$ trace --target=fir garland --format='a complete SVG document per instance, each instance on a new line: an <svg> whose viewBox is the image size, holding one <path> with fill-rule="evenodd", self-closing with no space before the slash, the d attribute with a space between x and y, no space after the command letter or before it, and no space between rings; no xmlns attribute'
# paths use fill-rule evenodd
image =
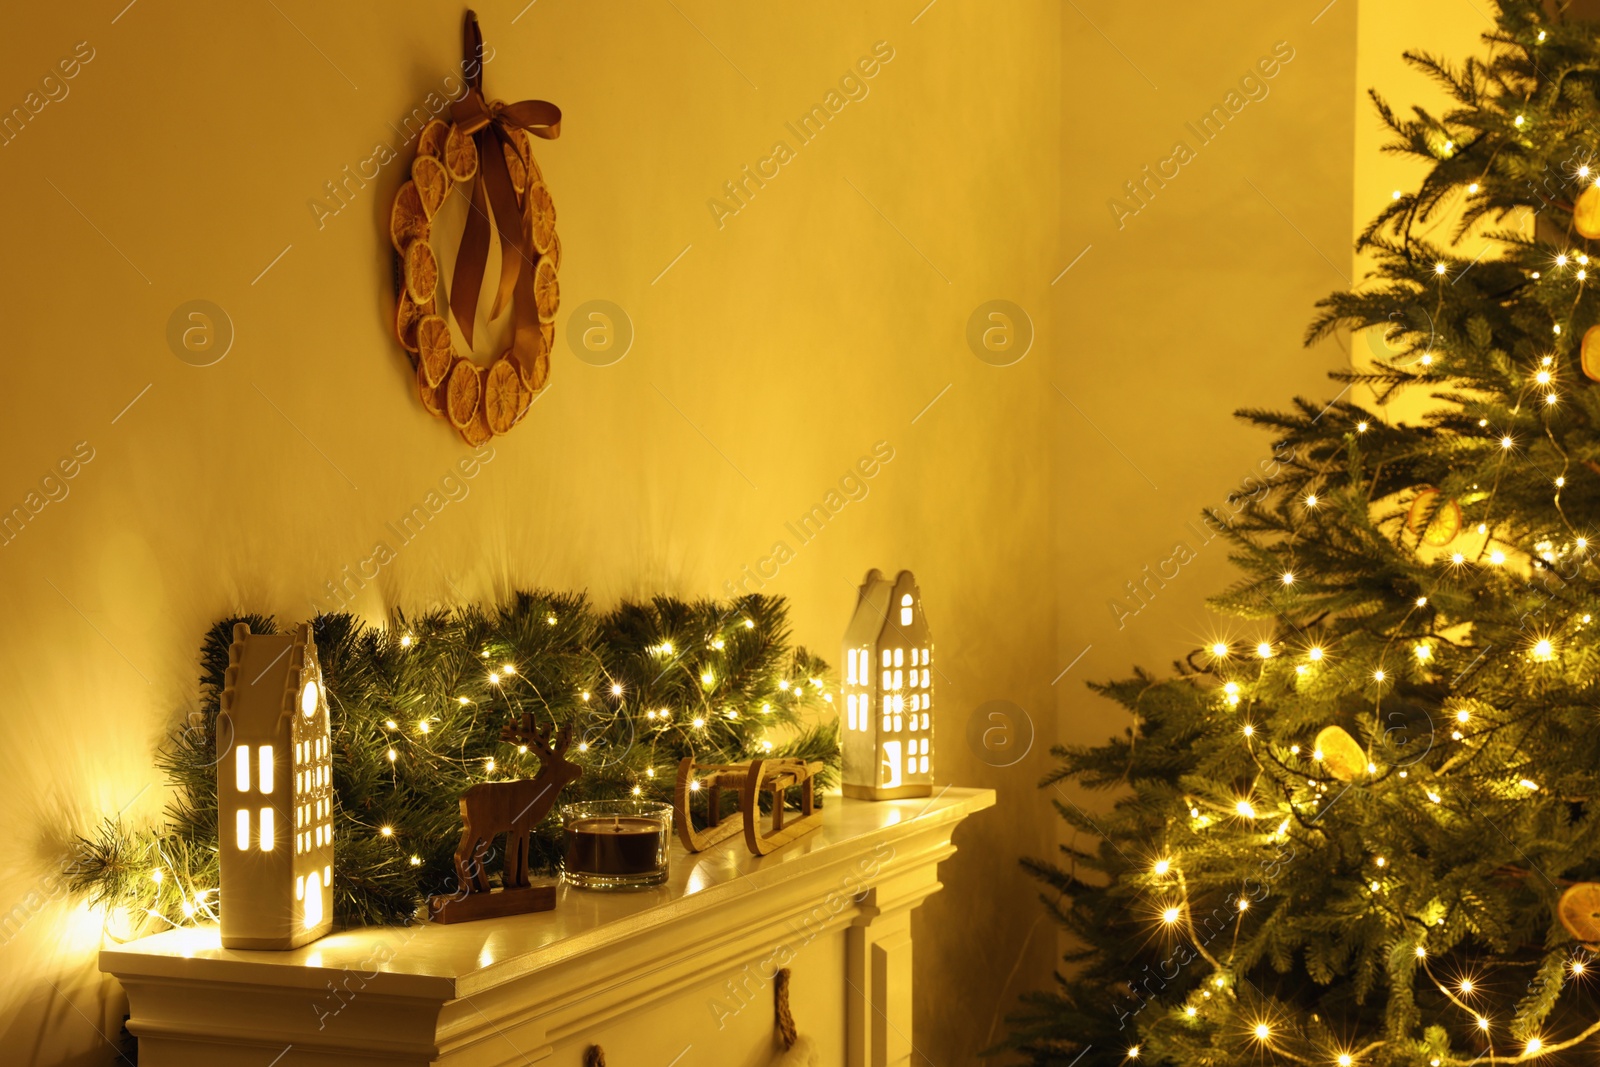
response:
<svg viewBox="0 0 1600 1067"><path fill-rule="evenodd" d="M827 663L790 644L786 602L754 594L729 601L656 599L598 615L582 594L519 592L500 605L451 608L374 627L349 614L321 614L311 623L330 704L338 843L334 876L336 919L346 925L406 924L424 896L453 890L452 856L460 835L459 795L478 782L533 777L538 758L498 739L501 725L531 711L537 720L571 726L574 740L567 757L583 766L583 777L562 794L561 803L633 795L670 801L677 763L686 754L711 764L783 755L827 762L824 784L835 778L838 762L837 720L817 714L832 709ZM173 789L163 826L136 829L113 817L80 843L73 884L94 906L126 912L135 935L217 918L217 760L215 729L233 624L243 621L258 633L278 632L273 618L244 614L214 624L201 647L200 711L175 731L156 759ZM554 812L535 832L530 862L544 873L559 867L561 827Z"/></svg>

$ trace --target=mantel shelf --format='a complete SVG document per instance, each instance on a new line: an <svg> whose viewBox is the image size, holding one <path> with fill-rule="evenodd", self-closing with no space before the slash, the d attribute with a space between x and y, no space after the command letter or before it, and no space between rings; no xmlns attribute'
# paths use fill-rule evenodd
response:
<svg viewBox="0 0 1600 1067"><path fill-rule="evenodd" d="M337 933L289 952L221 949L216 927L175 930L102 951L99 966L128 986L133 1009L130 1030L158 1047L195 1039L175 1006L142 1013L141 991L163 990L176 1006L180 988L203 1001L229 989L296 1000L306 1023L319 1021L304 1005L358 973L362 1013L378 1002L406 1003L430 1016L428 1047L413 1061L402 1053L405 1034L394 1034L393 1062L497 1063L471 1055L454 1060L443 1022L448 1006L468 999L515 999L531 992L542 1005L577 974L632 985L637 995L646 967L671 971L682 951L728 970L780 937L825 896L842 897L832 924L866 926L878 914L911 908L939 887L933 868L954 850L948 842L957 823L995 802L993 791L949 787L929 798L876 802L827 797L822 828L763 858L751 855L738 837L691 856L674 841L670 880L658 888L629 892L586 891L562 885L554 911L463 924L360 928ZM315 1063L337 1062L319 1024L298 1046L325 1046ZM252 1041L250 1026L223 1027L209 1040ZM749 931L748 943L718 945L719 933L737 926ZM186 1064L203 1060L157 1054L151 1064ZM650 998L672 995L647 983ZM539 1033L549 1042L555 1034L548 1026Z"/></svg>

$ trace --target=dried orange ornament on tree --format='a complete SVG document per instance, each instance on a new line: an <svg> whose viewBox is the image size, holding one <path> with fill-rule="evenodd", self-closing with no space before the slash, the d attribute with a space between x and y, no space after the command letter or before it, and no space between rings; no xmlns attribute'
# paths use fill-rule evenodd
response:
<svg viewBox="0 0 1600 1067"><path fill-rule="evenodd" d="M476 446L510 430L527 412L535 394L547 384L559 292L560 243L555 231L555 206L532 154L532 137L552 139L559 135L560 109L545 101L487 102L482 92L482 38L475 14L468 10L463 30L467 91L452 105L449 123L433 119L420 131L410 179L398 189L390 217L390 238L396 252L396 336L409 356L421 405L431 414L448 422L466 442ZM440 286L440 259L432 243L434 219L458 183L466 183L465 196L470 203L448 285ZM511 347L481 366L471 355L477 312L486 287L492 316L510 306ZM486 279L491 225L499 237L501 261L498 281ZM454 341L457 333L465 343L463 352Z"/></svg>

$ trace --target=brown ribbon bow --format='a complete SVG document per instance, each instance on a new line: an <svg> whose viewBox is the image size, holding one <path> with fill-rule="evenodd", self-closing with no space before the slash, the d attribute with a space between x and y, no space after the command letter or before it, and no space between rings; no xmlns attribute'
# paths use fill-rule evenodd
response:
<svg viewBox="0 0 1600 1067"><path fill-rule="evenodd" d="M534 259L502 145L514 145L509 132L514 127L546 140L559 137L561 109L545 100L526 100L508 104L486 102L482 93L482 35L474 11L467 11L463 29L463 50L468 83L464 95L452 104L452 120L461 131L473 136L480 160L471 195L471 205L456 258L450 295L450 308L467 343L471 345L480 291L487 265L490 211L500 236L502 255L500 283L490 318L499 314L509 296L513 301L513 349L520 354L531 351L538 325L532 282ZM531 187L531 170L526 183Z"/></svg>

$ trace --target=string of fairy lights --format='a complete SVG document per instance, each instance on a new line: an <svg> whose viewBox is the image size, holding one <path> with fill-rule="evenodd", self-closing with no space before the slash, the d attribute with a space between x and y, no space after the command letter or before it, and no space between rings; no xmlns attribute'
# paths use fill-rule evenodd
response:
<svg viewBox="0 0 1600 1067"><path fill-rule="evenodd" d="M1224 830L1261 844L1285 843L1331 809L1330 787L1406 788L1429 807L1450 811L1450 774L1463 768L1505 726L1483 702L1459 697L1447 705L1449 738L1458 748L1432 769L1418 760L1384 765L1374 736L1354 776L1330 774L1322 748L1293 743L1276 750L1248 712L1255 693L1287 679L1275 673L1292 664L1292 685L1312 681L1319 671L1365 672L1374 719L1406 670L1429 672L1443 652L1467 649L1434 614L1421 636L1411 635L1413 618L1429 609L1429 595L1418 595L1373 656L1360 663L1343 658L1329 642L1302 634L1295 638L1270 637L1253 644L1219 639L1205 646L1228 729L1235 732L1257 767L1257 779L1226 802L1191 796L1184 799L1189 833L1197 838ZM1488 413L1477 420L1484 452L1495 454L1489 487L1447 507L1469 506L1478 513L1476 548L1461 547L1430 559L1443 580L1460 583L1478 571L1526 574L1538 564L1588 563L1595 534L1572 522L1561 505L1573 460L1549 425L1563 401L1563 355L1563 323L1551 327L1552 349L1512 376L1510 426L1497 430ZM1221 1006L1225 1025L1244 1045L1293 1063L1323 1067L1354 1067L1392 1043L1384 1038L1342 1044L1325 1041L1308 1051L1303 1028L1283 1008L1240 995L1233 961L1239 938L1252 912L1252 897L1241 892L1231 903L1233 947L1213 953L1196 922L1182 848L1170 842L1158 847L1136 879L1148 890L1148 919L1155 935L1190 948L1212 969L1182 1001L1156 1017L1141 1036L1149 1042L1153 1027L1202 1025ZM1431 1067L1463 1067L1480 1062L1523 1063L1577 1047L1600 1032L1599 1019L1563 1037L1526 1026L1494 1003L1505 998L1482 967L1434 956L1427 931L1447 924L1448 908L1437 901L1421 914L1401 916L1414 932L1409 949L1416 973L1457 1014L1456 1031L1475 1035L1480 1050L1464 1056L1442 1053L1426 1058ZM1544 537L1524 551L1493 509L1513 459L1548 478L1555 510L1566 527L1564 539ZM1568 247L1557 250L1524 277L1547 288L1538 298L1548 305L1571 294L1568 322L1589 284L1589 255ZM1594 621L1590 613L1574 610L1557 621L1533 628L1515 653L1534 666L1558 663L1567 644ZM1372 853L1363 872L1371 906L1379 909L1405 876L1403 860ZM1420 381L1449 381L1449 362L1429 337L1428 343L1388 362ZM1527 759L1496 774L1492 794L1510 799L1537 796L1542 788L1533 760ZM1600 967L1588 948L1578 944L1562 966L1560 992L1582 986ZM1311 578L1292 562L1303 521L1277 544L1286 565L1277 579L1284 592L1295 593ZM1442 258L1419 271L1439 294L1480 260ZM1523 444L1531 419L1538 421L1539 440L1553 446L1563 462L1558 471L1540 471ZM1327 470L1311 470L1299 499L1301 520L1310 521L1329 500L1321 480ZM1575 176L1600 199L1600 172L1583 162ZM1368 420L1355 420L1349 425L1356 444L1375 429ZM1421 536L1442 507L1411 529L1422 551ZM1447 160L1459 151L1454 140L1444 140L1438 156ZM1146 1050L1137 1042L1124 1049L1127 1060L1139 1060ZM1469 195L1478 196L1489 171L1465 186ZM1533 120L1517 113L1511 125L1526 132ZM1396 647L1410 645L1403 662ZM1282 774L1269 774L1267 760Z"/></svg>
<svg viewBox="0 0 1600 1067"><path fill-rule="evenodd" d="M752 689L748 666L737 669L722 657L738 631L755 631L756 620L732 611L712 619L706 634L690 621L690 638L664 638L643 649L648 666L642 684L631 684L596 652L593 674L564 696L540 691L511 647L493 641L476 652L482 674L464 677L445 707L412 706L404 717L393 710L372 720L371 739L335 720L336 752L349 757L349 745L374 744L388 770L390 795L399 795L410 772L448 767L464 786L527 777L538 754L523 742L495 740L488 755L464 754L470 746L481 752L485 730L511 710L571 703L580 713L572 719L571 753L590 768L620 775L626 795L640 796L671 791L680 752L730 747L773 753L780 740L776 731L793 724L801 708L833 705L834 697L826 677L803 670L809 660L794 659ZM158 929L218 921L220 905L213 851L196 863L182 837L157 835L148 848L146 876L132 899L117 901L104 894L107 935L120 940ZM356 832L412 869L425 865L424 856L398 818L385 818L381 806L364 812L341 804L336 811L343 837ZM674 689L675 699L649 699L651 672L658 683L671 672L688 672L698 684ZM403 655L423 652L429 639L425 633L407 630L390 639ZM563 621L553 612L543 619L550 628ZM739 685L736 691L723 691L724 681ZM112 911L128 913L113 924Z"/></svg>

